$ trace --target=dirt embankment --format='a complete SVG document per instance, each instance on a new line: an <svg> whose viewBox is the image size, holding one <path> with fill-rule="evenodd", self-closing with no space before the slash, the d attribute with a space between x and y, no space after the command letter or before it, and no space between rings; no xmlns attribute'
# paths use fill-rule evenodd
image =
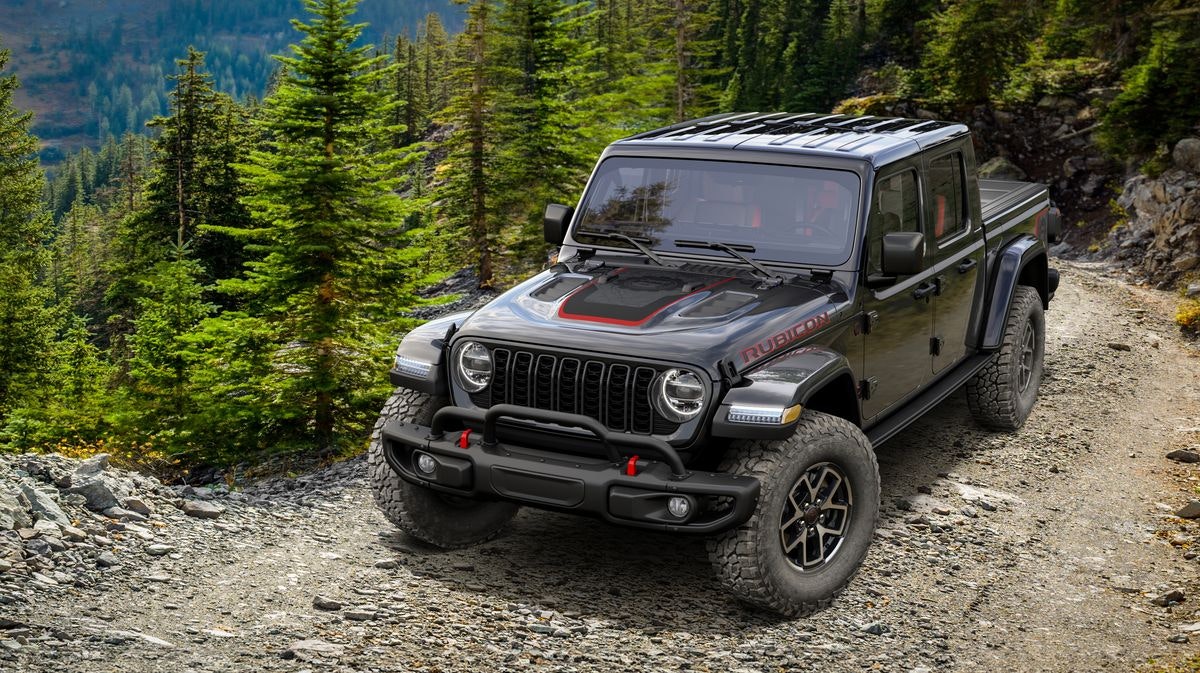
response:
<svg viewBox="0 0 1200 673"><path fill-rule="evenodd" d="M1200 651L1200 566L1195 553L1200 527L1174 513L1198 492L1200 465L1170 461L1165 454L1200 444L1200 400L1195 353L1177 339L1170 318L1173 296L1127 286L1082 267L1068 266L1048 320L1047 375L1041 400L1025 429L1014 435L989 434L973 426L958 395L879 450L884 491L881 529L861 574L833 607L808 619L783 620L744 609L720 591L710 574L702 542L621 529L575 518L526 509L508 533L486 546L440 553L398 535L372 506L361 458L301 477L257 484L240 491L175 489L107 470L76 478L77 464L16 457L0 458L0 491L23 481L57 502L68 522L0 534L0 671L504 671L1053 670L1130 670L1153 660L1179 659ZM115 518L94 512L79 500L103 495L90 479L117 495Z"/></svg>

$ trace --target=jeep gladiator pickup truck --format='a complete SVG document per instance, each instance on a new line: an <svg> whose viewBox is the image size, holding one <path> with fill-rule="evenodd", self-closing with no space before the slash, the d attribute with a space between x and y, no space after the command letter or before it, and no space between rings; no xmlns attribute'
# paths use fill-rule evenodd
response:
<svg viewBox="0 0 1200 673"><path fill-rule="evenodd" d="M740 599L794 617L824 606L851 580L873 540L881 487L873 449L961 387L978 422L997 431L1019 429L1034 405L1043 371L1044 312L1059 285L1045 250L1062 225L1043 185L977 179L969 128L942 121L838 115L749 113L713 116L616 141L604 151L577 208L550 205L544 223L546 241L560 247L556 263L475 311L442 317L411 331L398 347L390 378L398 388L383 410L368 454L376 502L394 523L416 538L446 549L479 543L496 536L522 504L596 517L613 524L709 536L708 551L720 581Z"/></svg>

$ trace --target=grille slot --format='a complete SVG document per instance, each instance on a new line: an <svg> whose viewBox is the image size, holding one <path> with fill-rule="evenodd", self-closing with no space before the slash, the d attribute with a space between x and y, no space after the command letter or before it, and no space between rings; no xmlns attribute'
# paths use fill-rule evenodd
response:
<svg viewBox="0 0 1200 673"><path fill-rule="evenodd" d="M626 364L559 356L552 353L541 353L497 347L491 349L494 368L492 384L486 389L470 396L477 406L484 408L507 403L547 410L581 414L599 420L612 430L644 435L656 434L667 435L677 432L679 425L664 418L655 411L651 402L653 383L660 370L649 366L631 366Z"/></svg>

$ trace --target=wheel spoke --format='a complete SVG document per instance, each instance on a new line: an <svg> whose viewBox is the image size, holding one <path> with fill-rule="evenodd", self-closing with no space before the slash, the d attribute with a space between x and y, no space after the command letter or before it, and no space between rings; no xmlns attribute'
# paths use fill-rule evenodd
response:
<svg viewBox="0 0 1200 673"><path fill-rule="evenodd" d="M814 465L799 476L786 498L780 518L780 542L785 554L797 569L807 571L814 570L829 562L839 550L849 527L852 504L852 495L849 480L838 465L826 462Z"/></svg>

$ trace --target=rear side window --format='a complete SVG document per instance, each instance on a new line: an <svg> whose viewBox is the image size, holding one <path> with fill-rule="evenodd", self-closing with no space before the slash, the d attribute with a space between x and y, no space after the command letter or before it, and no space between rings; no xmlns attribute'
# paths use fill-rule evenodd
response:
<svg viewBox="0 0 1200 673"><path fill-rule="evenodd" d="M919 215L920 211L916 171L908 170L878 180L875 185L869 230L868 251L869 274L877 274L881 272L881 262L882 240L885 234L895 232L919 232L921 228Z"/></svg>
<svg viewBox="0 0 1200 673"><path fill-rule="evenodd" d="M961 153L955 152L934 160L929 165L928 176L932 201L933 236L935 240L943 240L954 236L966 229L964 175Z"/></svg>

